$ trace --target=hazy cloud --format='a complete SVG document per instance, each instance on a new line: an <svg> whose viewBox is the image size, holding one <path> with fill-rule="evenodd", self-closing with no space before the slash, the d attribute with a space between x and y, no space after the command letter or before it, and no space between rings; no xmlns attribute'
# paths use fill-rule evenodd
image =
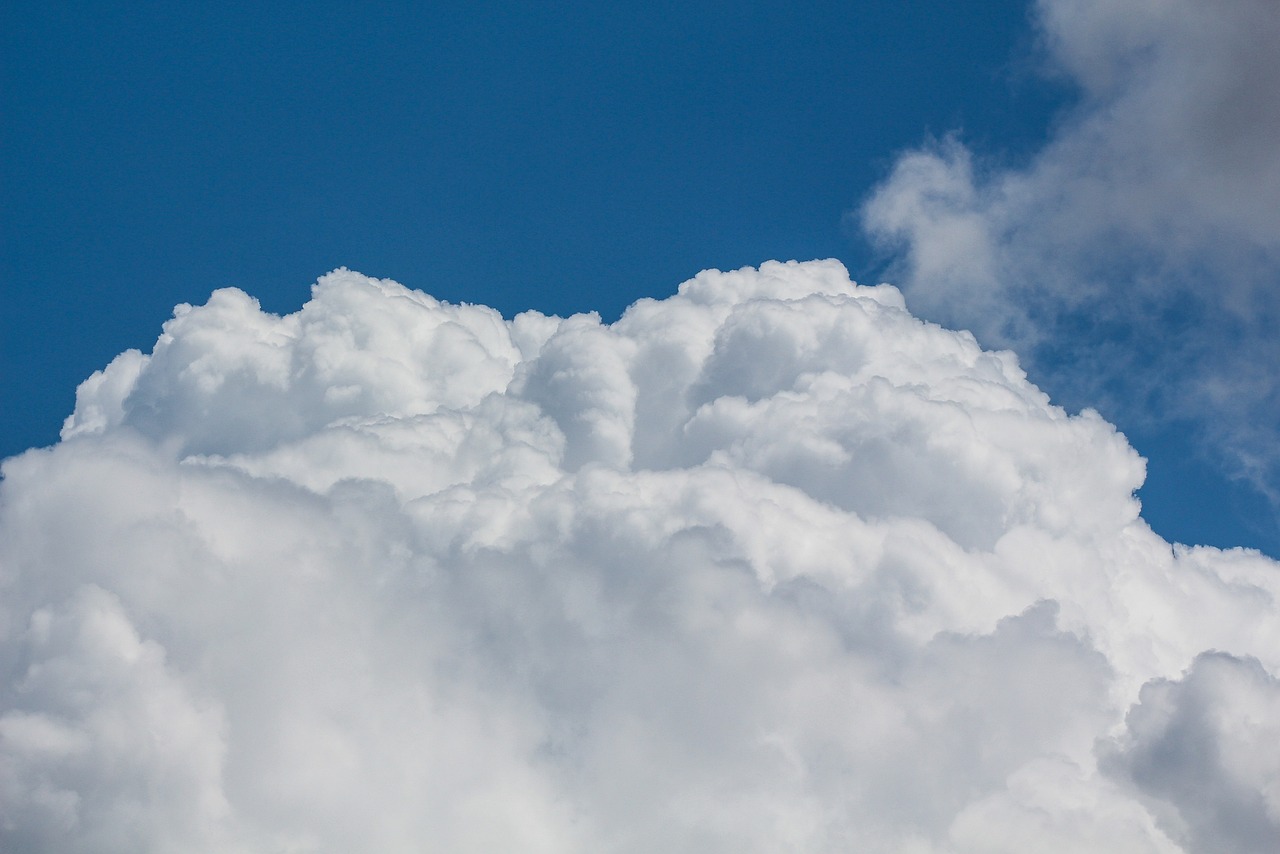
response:
<svg viewBox="0 0 1280 854"><path fill-rule="evenodd" d="M1015 346L1076 400L1100 402L1130 418L1188 419L1202 426L1222 462L1280 498L1280 463L1274 426L1280 419L1280 392L1272 369L1280 359L1275 330L1280 320L1280 85L1280 16L1271 0L1039 0L1035 10L1048 66L1076 87L1079 101L1055 126L1047 143L1023 166L988 163L956 138L904 155L861 212L868 232L898 254L894 273L920 314L974 331L986 345Z"/></svg>

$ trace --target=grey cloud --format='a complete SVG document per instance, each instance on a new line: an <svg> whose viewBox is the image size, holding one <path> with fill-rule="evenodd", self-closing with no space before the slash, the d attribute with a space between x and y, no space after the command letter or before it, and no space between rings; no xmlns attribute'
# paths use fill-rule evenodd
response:
<svg viewBox="0 0 1280 854"><path fill-rule="evenodd" d="M1039 0L1036 13L1048 65L1078 88L1078 103L1061 117L1045 146L1024 166L991 164L953 138L933 147L905 154L861 211L868 232L897 254L893 274L903 283L914 309L941 321L973 330L986 345L1014 346L1075 400L1102 403L1134 422L1149 415L1199 424L1220 461L1273 495L1280 480L1274 430L1254 426L1277 423L1280 397L1270 366L1280 357L1273 332L1280 315L1280 150L1274 143L1280 131L1280 17L1268 0L1125 2Z"/></svg>
<svg viewBox="0 0 1280 854"><path fill-rule="evenodd" d="M1280 844L1280 683L1254 659L1207 652L1198 657L1181 680L1157 679L1142 687L1139 702L1128 712L1124 736L1104 745L1104 768L1131 783L1153 802L1153 810L1175 839L1185 840L1189 852L1270 852Z"/></svg>

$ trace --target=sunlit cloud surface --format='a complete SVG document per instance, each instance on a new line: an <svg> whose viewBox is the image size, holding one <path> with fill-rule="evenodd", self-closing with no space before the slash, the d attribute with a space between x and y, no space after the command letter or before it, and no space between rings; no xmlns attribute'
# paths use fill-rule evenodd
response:
<svg viewBox="0 0 1280 854"><path fill-rule="evenodd" d="M1173 547L1147 528L1135 498L1145 461L1092 410L1069 416L1027 380L1015 356L910 315L895 288L856 286L836 261L701 273L668 299L635 302L616 324L443 303L392 282L341 270L322 278L300 312L275 317L239 290L218 290L204 306L179 306L150 352L126 351L81 386L60 444L6 460L0 502L0 847L13 852L309 851L780 852L1271 851L1280 833L1280 566L1253 551Z"/></svg>

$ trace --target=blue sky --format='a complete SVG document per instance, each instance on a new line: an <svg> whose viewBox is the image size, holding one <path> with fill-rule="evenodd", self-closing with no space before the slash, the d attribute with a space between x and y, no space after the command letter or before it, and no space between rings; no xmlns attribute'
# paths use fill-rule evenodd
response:
<svg viewBox="0 0 1280 854"><path fill-rule="evenodd" d="M1028 3L982 3L597 4L270 4L27 4L10 12L3 36L3 362L0 455L54 442L78 383L127 347L148 349L176 302L203 303L214 288L235 284L278 313L300 307L315 277L340 265L405 283L446 300L489 304L509 315L529 307L559 313L598 309L608 320L640 296L663 296L704 267L734 268L771 259L839 257L861 282L916 275L900 263L900 244L866 239L859 212L906 151L957 132L990 169L1018 170L1043 148L1082 101L1068 74L1049 75ZM1261 492L1268 474L1242 479L1201 409L1133 404L1171 396L1171 379L1156 371L1151 382L1091 382L1089 366L1119 348L1129 364L1161 364L1183 345L1178 336L1136 333L1133 317L1081 326L1087 305L1063 321L1041 324L1049 340L1026 354L1034 380L1071 409L1094 404L1150 459L1144 514L1160 534L1179 541L1251 545L1280 555L1274 510ZM1095 261L1100 277L1117 281L1149 272L1123 252ZM1251 452L1274 445L1274 429L1255 410ZM919 309L943 322L965 322L964 314ZM1226 323L1208 326L1227 343ZM1082 100L1110 98L1102 87Z"/></svg>
<svg viewBox="0 0 1280 854"><path fill-rule="evenodd" d="M0 660L0 850L43 851L408 850L574 852L1088 851L1145 854L1280 851L1280 520L1280 20L1274 0L1036 0L736 4L142 3L12 3L0 34Z"/></svg>

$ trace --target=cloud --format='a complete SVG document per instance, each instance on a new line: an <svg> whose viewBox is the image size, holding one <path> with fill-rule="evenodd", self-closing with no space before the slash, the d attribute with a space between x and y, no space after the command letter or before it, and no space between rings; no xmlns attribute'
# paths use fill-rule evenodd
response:
<svg viewBox="0 0 1280 854"><path fill-rule="evenodd" d="M868 234L893 252L895 281L901 281L915 311L974 333L987 345L1015 347L1030 358L1037 374L1075 401L1102 404L1135 425L1148 418L1197 424L1217 460L1280 501L1280 458L1272 426L1280 419L1280 392L1271 369L1280 357L1274 332L1280 316L1280 150L1274 142L1280 132L1280 18L1269 0L1122 0L1038 0L1035 12L1047 65L1077 89L1078 103L1057 122L1046 145L1024 164L988 163L954 137L904 155L860 212Z"/></svg>
<svg viewBox="0 0 1280 854"><path fill-rule="evenodd" d="M217 291L205 306L179 306L149 355L129 350L81 385L60 444L5 460L0 497L0 846L7 851L724 851L1198 851L1237 815L1253 844L1275 833L1276 766L1269 724L1280 663L1280 566L1253 551L1171 547L1147 528L1134 497L1145 463L1095 412L1068 415L1028 382L1015 357L909 315L895 288L855 286L835 261L702 273L666 300L640 300L616 323L456 306L345 270L323 277L300 312L277 318L238 290Z"/></svg>
<svg viewBox="0 0 1280 854"><path fill-rule="evenodd" d="M1244 659L1221 653L1203 653L1180 680L1154 680L1143 687L1139 703L1128 713L1125 732L1104 755L1104 762L1150 799L1154 812L1173 836L1186 841L1189 851L1267 852L1280 837L1280 708L1280 683L1253 658Z"/></svg>

